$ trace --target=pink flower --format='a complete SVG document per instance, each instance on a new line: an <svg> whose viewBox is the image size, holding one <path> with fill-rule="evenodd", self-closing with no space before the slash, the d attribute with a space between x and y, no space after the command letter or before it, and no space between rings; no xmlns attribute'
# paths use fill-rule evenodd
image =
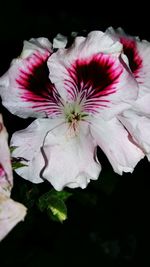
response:
<svg viewBox="0 0 150 267"><path fill-rule="evenodd" d="M43 38L33 39L25 43L21 57L13 61L8 71L0 80L1 94L3 103L12 113L25 118L30 116L38 118L25 129L14 133L11 142L11 146L17 146L13 153L13 157L20 157L27 166L17 169L17 173L24 178L38 184L46 179L54 186L56 190L61 190L66 186L73 188L78 187L85 188L91 179L93 180L97 179L101 170L101 166L96 157L96 149L98 145L107 156L115 172L122 174L122 172L132 172L139 160L144 157L143 151L133 142L125 128L118 118L118 115L132 106L138 95L138 85L130 71L121 58L122 52L122 44L112 38L108 34L98 31L94 31L89 33L87 37L76 37L74 42L70 48L60 48L54 53L52 46L47 39Z"/></svg>

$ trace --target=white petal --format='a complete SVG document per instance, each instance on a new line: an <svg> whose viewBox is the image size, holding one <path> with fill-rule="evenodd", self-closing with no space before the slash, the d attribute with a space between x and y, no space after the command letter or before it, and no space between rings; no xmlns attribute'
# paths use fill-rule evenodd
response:
<svg viewBox="0 0 150 267"><path fill-rule="evenodd" d="M53 40L53 48L59 49L57 48L61 49L59 48L65 48L68 40L67 37L59 33L58 33L54 39Z"/></svg>
<svg viewBox="0 0 150 267"><path fill-rule="evenodd" d="M0 242L16 225L18 222L23 221L26 214L26 210L27 210L25 206L5 196L1 195L0 196Z"/></svg>
<svg viewBox="0 0 150 267"><path fill-rule="evenodd" d="M135 101L132 107L133 110L137 113L142 115L142 114L148 117L150 117L150 93L148 94L146 94L142 97L140 97L136 100L138 101Z"/></svg>
<svg viewBox="0 0 150 267"><path fill-rule="evenodd" d="M119 173L117 174L122 174L122 172L131 172L135 169L134 168L139 161L141 159L144 157L144 153L134 144L130 140L129 134L121 124L116 118L113 119L107 122L102 119L92 119L91 122L91 132L97 143L99 147L103 150L111 164L115 172Z"/></svg>
<svg viewBox="0 0 150 267"><path fill-rule="evenodd" d="M144 116L136 114L134 111L130 110L127 111L125 111L121 116L120 114L119 119L129 132L134 140L149 157L150 153L150 119Z"/></svg>
<svg viewBox="0 0 150 267"><path fill-rule="evenodd" d="M25 42L23 50L21 57L13 60L8 71L0 78L0 93L2 100L3 105L11 112L14 114L24 118L31 117L53 117L60 113L60 109L61 103L60 97L57 91L54 86L49 79L49 71L47 65L47 61L52 52L48 48L48 40L44 38L39 38L37 39L32 39L28 42Z"/></svg>
<svg viewBox="0 0 150 267"><path fill-rule="evenodd" d="M13 185L13 180L11 164L10 157L10 153L8 145L8 134L5 127L3 123L2 115L0 113L0 193L3 193L8 196L10 195L10 192Z"/></svg>
<svg viewBox="0 0 150 267"><path fill-rule="evenodd" d="M82 102L84 111L89 113L98 112L103 118L108 119L114 116L114 114L118 113L125 109L128 109L137 97L138 91L138 87L136 82L126 65L121 61L119 56L121 53L122 45L118 42L113 40L108 35L101 32L96 31L90 33L87 38L81 37L76 37L75 41L71 47L67 49L60 49L48 59L48 65L50 72L50 79L55 85L62 98L69 102L80 101Z"/></svg>
<svg viewBox="0 0 150 267"><path fill-rule="evenodd" d="M17 223L24 219L24 218L26 214L26 208L21 204L16 202L11 199L10 198L11 191L13 184L12 167L11 169L10 153L8 145L8 135L5 127L3 123L2 115L0 113L0 241L6 236Z"/></svg>
<svg viewBox="0 0 150 267"><path fill-rule="evenodd" d="M15 158L22 158L21 163L22 163L28 166L26 166L16 169L16 171L21 177L34 183L39 183L43 182L43 179L41 179L41 172L45 165L45 160L42 153L42 148L45 136L46 136L47 132L56 127L61 123L62 123L62 120L52 119L37 119L32 123L25 129L14 133L11 140L11 146L17 146L17 148L13 151L12 156Z"/></svg>
<svg viewBox="0 0 150 267"><path fill-rule="evenodd" d="M64 81L65 77L67 74L67 72L65 68L69 68L74 62L77 59L86 59L98 53L104 53L108 54L113 53L118 55L121 50L122 46L119 42L114 41L107 35L100 31L93 31L86 37L88 38L82 37L76 37L74 42L70 48L66 49L60 49L50 57L52 58L48 60L48 64L50 71L50 78L52 82L56 84L57 88L59 88L59 92L65 100L67 96L65 90L61 88Z"/></svg>
<svg viewBox="0 0 150 267"><path fill-rule="evenodd" d="M101 168L99 164L94 160L95 145L92 140L88 130L88 128L85 135L85 128L88 126L80 124L80 133L76 136L77 135L70 136L71 133L67 126L68 125L61 126L55 130L51 131L47 134L43 148L47 159L48 159L48 163L46 167L43 172L43 177L47 180L53 185L56 190L61 190L65 187L75 188L78 187L85 188L92 178L94 180L98 178Z"/></svg>
<svg viewBox="0 0 150 267"><path fill-rule="evenodd" d="M141 41L139 37L134 37L126 34L123 30L123 29L119 28L115 30L112 27L108 28L106 32L116 40L120 41L123 45L123 48L124 52L128 58L131 69L138 83L140 88L139 93L139 97L143 96L147 93L150 93L150 75L149 77L150 69L150 42L146 41L147 40L142 40Z"/></svg>
<svg viewBox="0 0 150 267"><path fill-rule="evenodd" d="M134 105L133 104L133 109L138 113L145 114L145 115L150 117L150 74L150 42L143 40L141 41L137 40L137 49L139 56L141 59L141 66L136 77L136 79L139 85L139 93L138 98Z"/></svg>
<svg viewBox="0 0 150 267"><path fill-rule="evenodd" d="M149 42L145 40L140 41L142 42L138 41L137 42L137 50L142 63L141 62L141 66L138 72L138 74L136 78L138 83L139 83L140 91L140 96L142 96L146 93L150 93L150 75L149 77L150 69L150 42Z"/></svg>
<svg viewBox="0 0 150 267"><path fill-rule="evenodd" d="M45 53L45 50L49 51L51 53L53 52L52 47L52 45L47 38L41 37L39 38L32 38L28 41L24 40L23 50L20 56L23 60L24 59L28 57L34 53L35 51L39 51L41 53Z"/></svg>

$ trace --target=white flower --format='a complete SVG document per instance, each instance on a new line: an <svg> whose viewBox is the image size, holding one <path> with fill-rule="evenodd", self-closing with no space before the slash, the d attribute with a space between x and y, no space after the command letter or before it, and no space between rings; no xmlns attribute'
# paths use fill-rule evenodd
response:
<svg viewBox="0 0 150 267"><path fill-rule="evenodd" d="M13 180L11 164L10 159L10 154L7 142L8 135L5 127L4 126L1 114L0 115L0 241L8 234L17 223L23 220L26 214L26 208L21 204L15 201L10 198L11 191L13 184Z"/></svg>
<svg viewBox="0 0 150 267"><path fill-rule="evenodd" d="M96 157L96 149L99 145L107 156L115 172L122 174L122 172L132 172L139 160L144 157L144 154L138 146L130 139L127 131L117 117L123 111L129 109L137 97L138 93L138 88L137 83L127 66L121 61L122 49L122 44L112 39L108 34L98 31L93 31L86 37L76 37L72 46L66 49L61 48L54 52L51 49L51 45L41 47L43 42L35 40L36 46L31 45L30 51L30 40L28 43L28 53L26 53L26 42L22 53L27 56L13 61L8 71L0 80L0 90L3 103L12 113L22 117L32 116L37 118L32 124L25 129L14 133L11 142L11 146L17 146L13 153L13 157L21 157L23 163L27 165L16 170L20 176L35 183L40 183L46 179L54 186L56 190L61 190L66 186L73 188L78 187L85 188L91 179L97 179L101 170L101 166Z"/></svg>

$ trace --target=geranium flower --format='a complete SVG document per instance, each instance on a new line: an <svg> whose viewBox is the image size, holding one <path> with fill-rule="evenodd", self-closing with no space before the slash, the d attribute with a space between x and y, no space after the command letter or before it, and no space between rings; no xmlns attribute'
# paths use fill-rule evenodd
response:
<svg viewBox="0 0 150 267"><path fill-rule="evenodd" d="M140 41L139 37L133 37L128 35L120 28L115 31L113 28L109 28L106 33L110 33L116 40L118 40L123 44L123 50L128 59L130 69L136 80L138 84L139 88L139 92L137 100L133 103L132 107L128 110L123 112L119 117L120 120L132 136L133 140L137 143L147 156L148 160L150 160L150 101L150 63L149 65L150 59L150 43L145 40Z"/></svg>
<svg viewBox="0 0 150 267"><path fill-rule="evenodd" d="M1 114L0 115L0 241L8 234L17 223L23 220L26 214L26 208L21 204L15 201L10 198L11 190L13 186L13 180L11 164L10 157L10 153L7 142L8 135L5 127L4 126Z"/></svg>
<svg viewBox="0 0 150 267"><path fill-rule="evenodd" d="M85 188L91 179L97 179L101 170L101 167L96 156L96 149L98 145L107 156L115 172L122 174L122 172L132 172L139 160L145 156L142 150L133 142L125 128L117 117L124 110L129 109L133 102L137 98L138 90L138 86L133 76L128 68L121 59L122 49L122 44L114 40L109 35L99 31L93 31L86 37L76 37L74 43L67 49L61 48L54 52L51 45L47 39L33 39L25 43L21 57L13 61L8 71L1 79L1 94L4 105L13 113L24 118L30 116L38 118L25 129L14 133L10 145L18 147L13 151L13 156L18 158L27 166L17 169L17 173L24 178L38 184L46 179L54 186L56 190L61 190L66 186L73 188L78 187Z"/></svg>

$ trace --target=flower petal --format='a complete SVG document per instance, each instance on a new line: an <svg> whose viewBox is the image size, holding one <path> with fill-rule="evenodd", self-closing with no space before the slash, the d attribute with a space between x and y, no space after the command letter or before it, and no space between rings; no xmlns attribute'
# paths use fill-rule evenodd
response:
<svg viewBox="0 0 150 267"><path fill-rule="evenodd" d="M28 42L24 42L24 47L22 53L20 57L12 61L10 68L7 73L2 76L0 80L0 94L2 98L2 102L5 107L9 109L12 113L24 118L29 117L44 117L55 116L60 113L61 100L59 95L57 91L54 86L49 79L49 72L47 64L48 57L52 54L51 47L48 40L44 38L39 38L37 39L32 39Z"/></svg>
<svg viewBox="0 0 150 267"><path fill-rule="evenodd" d="M134 103L132 107L132 111L133 110L138 113L142 115L142 114L150 118L150 94L146 94L142 97L139 97Z"/></svg>
<svg viewBox="0 0 150 267"><path fill-rule="evenodd" d="M73 45L67 49L60 49L48 59L48 66L50 70L50 79L55 85L62 98L70 102L79 101L83 106L84 112L92 113L100 113L102 117L109 118L115 114L127 108L129 108L133 100L137 98L138 89L137 84L125 65L120 59L120 55L122 47L120 43L115 41L107 35L101 32L91 32L86 38L82 37L76 37Z"/></svg>
<svg viewBox="0 0 150 267"><path fill-rule="evenodd" d="M61 48L65 48L67 44L68 39L67 38L67 37L59 33L58 33L54 39L53 40L53 48L57 48L55 49Z"/></svg>
<svg viewBox="0 0 150 267"><path fill-rule="evenodd" d="M52 45L47 38L41 37L39 38L32 38L28 41L25 40L24 43L22 52L20 56L23 60L24 59L30 56L36 51L37 51L41 54L45 53L46 51L50 53L51 55L53 51L52 46Z"/></svg>
<svg viewBox="0 0 150 267"><path fill-rule="evenodd" d="M0 242L16 225L18 222L23 221L26 214L26 210L27 210L25 206L3 195L0 195Z"/></svg>
<svg viewBox="0 0 150 267"><path fill-rule="evenodd" d="M76 37L74 42L72 46L67 49L59 49L56 54L55 52L48 61L48 65L51 70L50 74L50 78L55 85L56 83L60 93L64 98L68 100L70 95L68 95L69 91L62 89L62 85L67 78L65 76L69 75L67 69L69 69L77 59L87 59L99 53L104 53L108 54L113 53L119 54L122 48L121 44L119 42L115 42L108 36L102 32L98 31L94 31L90 33L89 33L87 37L88 38L82 37Z"/></svg>
<svg viewBox="0 0 150 267"><path fill-rule="evenodd" d="M2 115L0 113L0 241L6 236L17 223L24 219L24 218L26 214L26 208L21 204L14 201L10 198L11 191L13 184L12 167L11 169L10 153L8 145L8 135L5 127L3 123Z"/></svg>
<svg viewBox="0 0 150 267"><path fill-rule="evenodd" d="M132 72L138 83L140 88L139 93L139 97L143 96L146 93L150 93L150 75L149 77L150 69L150 63L149 65L150 59L150 42L149 42L145 40L141 40L137 37L135 37L128 35L120 28L119 27L116 31L111 27L109 28L108 28L106 32L109 33L122 43L123 47L123 51L124 53L127 57L129 61L129 65Z"/></svg>
<svg viewBox="0 0 150 267"><path fill-rule="evenodd" d="M115 118L109 121L105 121L102 119L97 119L91 120L91 132L93 137L96 141L98 146L103 150L111 164L115 172L116 172L121 175L123 171L124 172L132 172L138 161L144 157L144 153L129 139L131 139L128 133L120 122Z"/></svg>
<svg viewBox="0 0 150 267"><path fill-rule="evenodd" d="M44 139L48 131L49 131L53 128L62 123L62 120L56 119L38 119L33 122L25 129L14 133L11 140L11 146L13 146L17 147L12 153L12 157L20 162L25 165L25 166L18 168L15 170L21 177L34 183L40 183L44 181L41 177L41 170L44 168L45 164L45 160L43 156L41 148L42 148Z"/></svg>
<svg viewBox="0 0 150 267"><path fill-rule="evenodd" d="M131 135L133 139L145 153L148 157L149 159L150 155L150 119L144 116L140 115L135 112L131 110L127 110L129 111L125 111L121 116L120 114L119 119L123 125L124 125Z"/></svg>
<svg viewBox="0 0 150 267"><path fill-rule="evenodd" d="M10 196L10 192L13 185L13 180L11 164L10 157L10 153L8 145L8 135L5 127L3 123L2 115L0 113L0 193L2 193L8 196Z"/></svg>
<svg viewBox="0 0 150 267"><path fill-rule="evenodd" d="M65 187L75 188L78 187L85 188L90 181L90 179L94 180L98 178L101 168L99 164L94 160L94 154L95 146L89 133L87 126L81 123L80 126L80 131L79 129L80 134L71 136L67 125L63 125L54 130L49 132L46 137L43 148L43 150L48 161L46 168L43 171L43 177L47 180L53 185L56 190L61 190Z"/></svg>

